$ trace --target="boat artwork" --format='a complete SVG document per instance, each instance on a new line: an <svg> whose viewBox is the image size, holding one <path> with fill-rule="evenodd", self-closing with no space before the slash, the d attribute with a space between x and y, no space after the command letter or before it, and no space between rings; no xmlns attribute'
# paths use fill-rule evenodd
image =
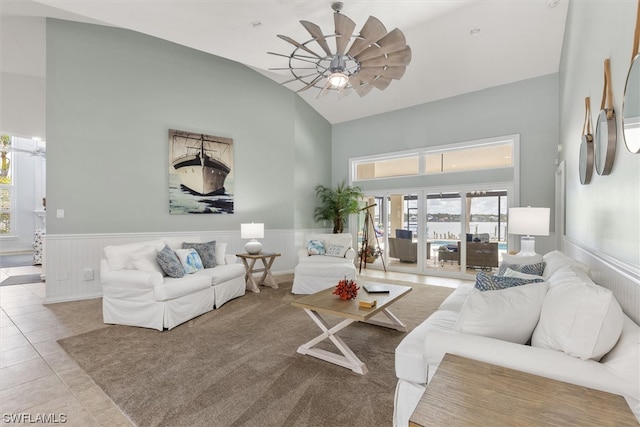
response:
<svg viewBox="0 0 640 427"><path fill-rule="evenodd" d="M179 177L179 189L181 194L177 194L176 179L170 179L170 213L233 213L233 199L228 188L224 183L232 172L232 139L207 135L174 130L169 130L170 152L170 175Z"/></svg>

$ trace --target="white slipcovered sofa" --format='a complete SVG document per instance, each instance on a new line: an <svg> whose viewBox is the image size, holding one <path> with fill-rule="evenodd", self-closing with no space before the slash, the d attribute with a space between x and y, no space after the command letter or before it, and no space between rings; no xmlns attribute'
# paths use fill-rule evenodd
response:
<svg viewBox="0 0 640 427"><path fill-rule="evenodd" d="M236 261L235 255L226 255L226 243L215 242L210 244L216 248L210 264L216 267L205 268L179 278L166 276L156 261L157 254L167 246L174 251L182 248L183 242L198 244L203 243L199 236L164 238L143 242L104 247L105 259L101 260L101 280L103 292L103 323L145 327L160 330L172 328L184 322L221 306L229 300L244 295L246 287L244 266Z"/></svg>
<svg viewBox="0 0 640 427"><path fill-rule="evenodd" d="M355 280L356 272L354 261L356 253L352 246L352 237L350 233L332 234L324 233L308 234L305 239L304 247L298 250L298 263L294 270L294 279L291 293L296 294L311 294L337 285L338 281L343 279Z"/></svg>
<svg viewBox="0 0 640 427"><path fill-rule="evenodd" d="M500 290L480 291L471 284L461 285L442 303L438 310L406 336L395 350L395 367L397 382L394 406L394 426L407 426L411 416L445 354L449 353L541 376L621 395L625 398L636 418L640 421L640 327L622 311L611 291L597 285L590 279L587 268L557 250L544 256L543 282L531 283Z"/></svg>

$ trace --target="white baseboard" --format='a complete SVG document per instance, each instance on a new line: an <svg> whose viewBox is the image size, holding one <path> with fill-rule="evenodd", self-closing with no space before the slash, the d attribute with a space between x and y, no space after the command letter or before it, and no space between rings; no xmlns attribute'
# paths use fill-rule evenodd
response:
<svg viewBox="0 0 640 427"><path fill-rule="evenodd" d="M100 261L104 256L103 250L105 246L147 241L167 237L188 237L198 236L206 241L215 240L228 243L227 254L243 253L246 240L241 239L239 230L229 231L129 233L46 235L45 240L46 249L43 270L46 264L46 304L102 297L102 289L100 281ZM261 241L266 251L282 253L274 263L272 272L277 273L292 273L297 261L296 237L301 230L265 230L265 237ZM84 280L84 269L93 269L93 280Z"/></svg>

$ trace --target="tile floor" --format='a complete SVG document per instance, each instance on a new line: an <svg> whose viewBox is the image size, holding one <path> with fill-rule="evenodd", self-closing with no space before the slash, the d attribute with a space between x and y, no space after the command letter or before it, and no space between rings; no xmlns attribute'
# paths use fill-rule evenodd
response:
<svg viewBox="0 0 640 427"><path fill-rule="evenodd" d="M38 415L54 417L53 421L60 421L64 415L66 426L129 426L133 425L92 380L57 343L58 339L105 327L102 321L101 300L97 299L42 305L45 295L45 283L35 283L0 287L0 415L0 426L18 425L17 419L10 417L30 416L32 423ZM362 271L361 277L386 278L440 286L456 287L464 281L455 279L420 276L366 269ZM9 272L0 270L0 274L28 274L39 272L38 267L18 267Z"/></svg>
<svg viewBox="0 0 640 427"><path fill-rule="evenodd" d="M45 297L45 283L0 286L0 408L0 426L28 424L29 419L33 422L40 416L49 418L52 423L38 423L38 425L60 425L64 416L66 426L129 426L133 425L92 380L66 353L55 340L103 327L101 308L101 300L97 299L47 305L42 304ZM10 269L9 275L38 273L40 267L18 267ZM32 418L23 418L23 423L17 423L20 416Z"/></svg>

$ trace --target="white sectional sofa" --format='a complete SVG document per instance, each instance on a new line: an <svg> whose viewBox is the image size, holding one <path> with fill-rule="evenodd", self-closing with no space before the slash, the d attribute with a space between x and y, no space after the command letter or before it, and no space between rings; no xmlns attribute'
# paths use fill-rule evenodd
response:
<svg viewBox="0 0 640 427"><path fill-rule="evenodd" d="M480 291L472 285L463 285L457 288L430 317L409 333L397 347L395 353L395 367L397 382L394 407L394 426L408 426L408 421L445 354L449 353L533 374L624 396L636 418L640 421L640 326L624 313L610 291L593 283L585 266L569 258L561 252L555 251L544 256L543 282L533 283L496 291Z"/></svg>
<svg viewBox="0 0 640 427"><path fill-rule="evenodd" d="M105 258L101 260L101 270L100 275L103 291L103 319L105 323L145 327L159 330L170 329L184 322L221 306L229 300L244 295L246 287L244 266L236 261L235 255L226 255L226 243L215 242L215 267L205 268L179 278L166 276L156 261L157 253L167 246L173 250L181 249L183 242L196 243L203 243L199 237L186 236L165 238L143 242L120 245L112 245L104 248Z"/></svg>
<svg viewBox="0 0 640 427"><path fill-rule="evenodd" d="M355 280L356 272L354 261L356 253L352 246L352 235L348 233L334 234L324 233L308 234L305 240L305 247L298 250L298 263L294 270L294 278L292 289L292 294L311 294L335 286L341 279Z"/></svg>

